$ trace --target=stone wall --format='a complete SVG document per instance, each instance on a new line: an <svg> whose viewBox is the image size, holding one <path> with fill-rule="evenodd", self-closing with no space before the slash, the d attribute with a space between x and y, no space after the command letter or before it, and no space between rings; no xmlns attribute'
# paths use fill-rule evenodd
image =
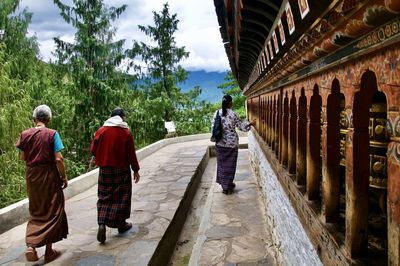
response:
<svg viewBox="0 0 400 266"><path fill-rule="evenodd" d="M304 230L300 221L277 177L270 165L264 153L253 132L248 132L248 145L251 162L252 167L257 178L262 191L265 207L267 223L272 230L273 240L278 247L282 256L281 260L284 265L322 265L317 253Z"/></svg>

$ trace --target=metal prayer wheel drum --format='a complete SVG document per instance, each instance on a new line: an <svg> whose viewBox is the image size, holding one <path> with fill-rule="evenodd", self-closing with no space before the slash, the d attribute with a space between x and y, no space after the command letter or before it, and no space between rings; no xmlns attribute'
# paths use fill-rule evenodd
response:
<svg viewBox="0 0 400 266"><path fill-rule="evenodd" d="M340 116L340 165L345 167L346 165L346 160L345 156L346 152L345 150L346 144L346 138L347 134L348 122L347 116L345 108L345 103L344 99L343 99L340 104L340 111L341 109Z"/></svg>
<svg viewBox="0 0 400 266"><path fill-rule="evenodd" d="M370 168L369 186L380 189L387 189L387 147L388 139L386 127L387 120L386 119L387 116L386 103L373 103L370 109L369 133L370 139L370 145L369 149L370 159L370 163L369 170Z"/></svg>

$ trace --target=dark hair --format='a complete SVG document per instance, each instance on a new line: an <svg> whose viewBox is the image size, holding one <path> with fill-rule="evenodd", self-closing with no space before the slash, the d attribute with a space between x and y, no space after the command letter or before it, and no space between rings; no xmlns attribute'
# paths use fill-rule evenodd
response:
<svg viewBox="0 0 400 266"><path fill-rule="evenodd" d="M222 106L223 114L221 115L226 116L227 112L227 109L229 105L232 101L232 97L229 95L227 94L223 96L222 101Z"/></svg>
<svg viewBox="0 0 400 266"><path fill-rule="evenodd" d="M116 116L120 116L121 118L125 117L125 113L123 109L119 107L115 108L111 113L111 117Z"/></svg>

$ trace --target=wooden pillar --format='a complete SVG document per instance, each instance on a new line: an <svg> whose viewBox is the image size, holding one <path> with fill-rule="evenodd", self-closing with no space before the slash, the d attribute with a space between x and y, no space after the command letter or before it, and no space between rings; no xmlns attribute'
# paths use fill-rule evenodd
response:
<svg viewBox="0 0 400 266"><path fill-rule="evenodd" d="M322 102L321 98L318 94L318 87L315 87L313 97L312 95L310 103L309 114L310 120L307 127L308 133L307 166L307 192L308 200L316 200L319 198L320 186L321 161L320 154L320 149L321 129L320 124L321 110L321 106Z"/></svg>
<svg viewBox="0 0 400 266"><path fill-rule="evenodd" d="M340 129L336 130L328 125L323 129L323 136L326 137L325 145L325 149L323 149L325 155L323 158L323 191L325 207L325 216L326 222L337 222L339 218L340 212Z"/></svg>
<svg viewBox="0 0 400 266"><path fill-rule="evenodd" d="M282 121L283 109L283 98L284 100L283 90L281 89L279 94L279 98L278 115L278 154L279 162L282 162L282 146L283 138L282 127L283 119Z"/></svg>
<svg viewBox="0 0 400 266"><path fill-rule="evenodd" d="M274 95L273 98L271 108L271 146L272 150L275 150L275 119L276 115L275 113L276 103Z"/></svg>
<svg viewBox="0 0 400 266"><path fill-rule="evenodd" d="M315 139L317 134L315 132L319 127L319 123L317 124L309 120L307 126L308 145L307 150L306 164L307 170L307 175L306 179L307 191L308 200L315 200L319 198L319 171L320 173L319 164L319 149L320 147L318 141ZM318 138L319 141L319 135Z"/></svg>
<svg viewBox="0 0 400 266"><path fill-rule="evenodd" d="M271 132L272 134L272 118L271 120L272 116L271 113L272 107L271 109L272 104L272 100L270 95L268 102L269 103L268 106L268 144L271 148L272 141L271 136L272 136Z"/></svg>
<svg viewBox="0 0 400 266"><path fill-rule="evenodd" d="M264 138L265 136L265 142L268 143L269 126L268 116L269 114L268 110L269 102L268 97L265 97L265 111L264 115L265 123L265 130L264 134L265 132Z"/></svg>
<svg viewBox="0 0 400 266"><path fill-rule="evenodd" d="M268 107L269 103L268 98L269 97L265 96L264 101L264 126L263 131L264 141L267 142L268 136L268 126L269 128L268 121Z"/></svg>
<svg viewBox="0 0 400 266"><path fill-rule="evenodd" d="M360 129L354 128L349 128L347 133L346 152L346 225L345 248L352 258L357 255L362 251L365 251L367 247L368 233L368 197L369 175L369 154L368 150L369 137L368 128Z"/></svg>
<svg viewBox="0 0 400 266"><path fill-rule="evenodd" d="M260 133L261 123L260 115L261 103L261 96L258 96L257 98L256 109L256 113L255 111L257 121L257 125L256 128L259 135L262 135L260 134L261 132Z"/></svg>
<svg viewBox="0 0 400 266"><path fill-rule="evenodd" d="M325 120L321 126L321 158L322 186L322 213L326 218L327 208L329 209L329 199L330 201L329 192L329 180L327 180L327 173L326 175L327 169L327 130L328 126L326 121Z"/></svg>
<svg viewBox="0 0 400 266"><path fill-rule="evenodd" d="M281 101L279 95L276 100L275 113L275 153L278 158L279 156L280 136L280 111Z"/></svg>
<svg viewBox="0 0 400 266"><path fill-rule="evenodd" d="M306 186L306 170L307 172L306 164L307 142L307 123L308 125L307 116L307 100L304 94L304 89L302 89L302 94L299 99L298 110L297 133L296 166L296 175L297 185L302 186Z"/></svg>
<svg viewBox="0 0 400 266"><path fill-rule="evenodd" d="M255 118L255 101L252 97L251 102L251 115L253 121ZM255 123L255 127L256 129L256 125Z"/></svg>
<svg viewBox="0 0 400 266"><path fill-rule="evenodd" d="M261 96L261 110L260 115L262 123L260 129L260 134L263 140L265 141L265 129L266 125L265 116L265 97Z"/></svg>
<svg viewBox="0 0 400 266"><path fill-rule="evenodd" d="M295 95L293 90L292 96L290 102L290 119L289 134L289 138L288 159L288 169L290 174L295 174L296 172L296 158L297 136L297 113L296 100Z"/></svg>
<svg viewBox="0 0 400 266"><path fill-rule="evenodd" d="M323 145L322 167L323 179L323 194L324 204L323 208L326 222L337 222L340 214L340 116L341 108L340 104L341 98L338 90L336 93L332 93L328 98L327 109L327 123L325 123L322 129Z"/></svg>
<svg viewBox="0 0 400 266"><path fill-rule="evenodd" d="M249 110L249 99L246 99L245 105L245 109L247 117L248 120L251 121L250 119Z"/></svg>
<svg viewBox="0 0 400 266"><path fill-rule="evenodd" d="M282 146L283 140L283 119L283 93L281 93L280 96L280 102L278 119L279 119L278 129L279 133L279 141L278 150L279 150L278 154L279 162L282 163L282 157L283 157L282 153L283 145Z"/></svg>
<svg viewBox="0 0 400 266"><path fill-rule="evenodd" d="M271 125L269 119L269 107L271 103L271 102L268 96L267 100L267 104L265 108L265 118L266 124L265 122L266 127L265 134L265 141L269 146L269 136L271 128Z"/></svg>
<svg viewBox="0 0 400 266"><path fill-rule="evenodd" d="M248 102L247 113L248 111L248 117L249 121L252 121L252 99L249 99Z"/></svg>
<svg viewBox="0 0 400 266"><path fill-rule="evenodd" d="M282 148L281 164L285 166L289 165L288 164L288 121L289 117L288 102L287 93L286 96L284 100L283 108L282 121Z"/></svg>
<svg viewBox="0 0 400 266"><path fill-rule="evenodd" d="M253 121L255 118L255 101L252 97L251 102L251 117ZM256 125L255 126L256 128Z"/></svg>

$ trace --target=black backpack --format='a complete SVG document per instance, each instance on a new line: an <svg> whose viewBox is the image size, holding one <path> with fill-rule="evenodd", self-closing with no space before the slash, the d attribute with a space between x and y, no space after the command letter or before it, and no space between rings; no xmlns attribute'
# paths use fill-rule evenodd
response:
<svg viewBox="0 0 400 266"><path fill-rule="evenodd" d="M222 135L223 131L221 117L219 114L219 109L215 118L214 123L212 130L212 135L210 140L213 142L218 142L222 139Z"/></svg>

